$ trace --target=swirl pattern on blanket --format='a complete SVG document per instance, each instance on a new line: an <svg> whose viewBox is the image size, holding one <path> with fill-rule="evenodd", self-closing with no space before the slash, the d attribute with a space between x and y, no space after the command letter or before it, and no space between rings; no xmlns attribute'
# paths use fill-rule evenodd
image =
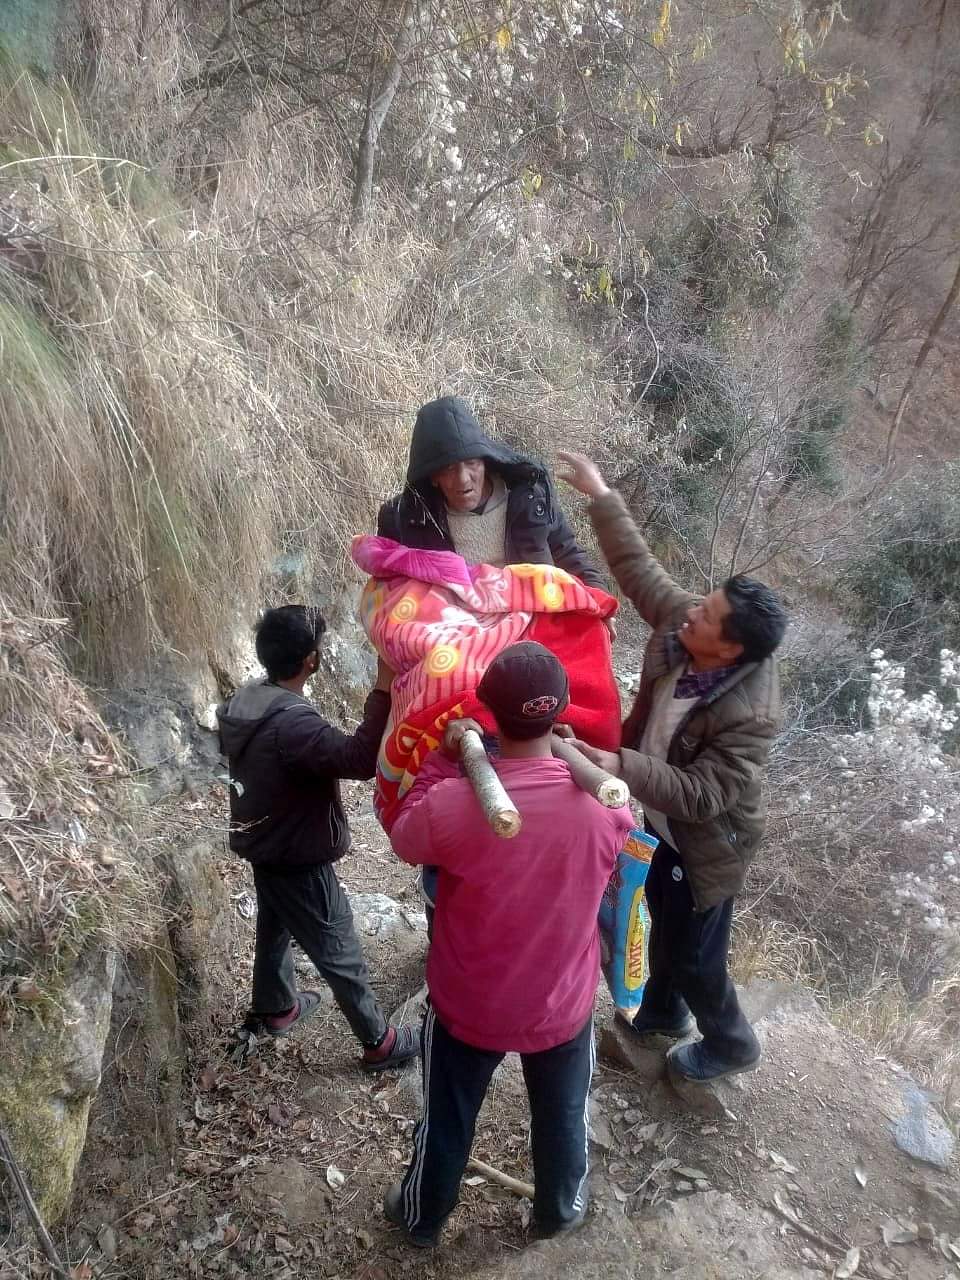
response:
<svg viewBox="0 0 960 1280"><path fill-rule="evenodd" d="M369 577L360 600L360 620L375 649L395 672L392 709L378 759L376 812L388 832L427 754L438 746L449 719L471 715L492 731L492 719L475 695L481 676L499 652L516 641L530 639L545 645L564 663L570 682L571 701L563 718L582 739L609 750L620 744L620 701L612 669L609 635L602 621L617 611L617 600L600 589L589 587L562 569L549 565L471 566L453 552L411 549L385 538L364 535L353 540L353 560Z"/></svg>

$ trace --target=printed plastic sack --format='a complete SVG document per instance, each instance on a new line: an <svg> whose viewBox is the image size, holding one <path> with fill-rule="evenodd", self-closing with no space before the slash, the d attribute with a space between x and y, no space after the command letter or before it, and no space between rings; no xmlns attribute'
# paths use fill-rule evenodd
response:
<svg viewBox="0 0 960 1280"><path fill-rule="evenodd" d="M644 889L651 858L659 842L655 837L640 829L634 829L629 834L624 848L618 856L616 867L601 900L599 921L603 972L616 1007L631 1018L639 1007L648 973L648 943L650 920Z"/></svg>

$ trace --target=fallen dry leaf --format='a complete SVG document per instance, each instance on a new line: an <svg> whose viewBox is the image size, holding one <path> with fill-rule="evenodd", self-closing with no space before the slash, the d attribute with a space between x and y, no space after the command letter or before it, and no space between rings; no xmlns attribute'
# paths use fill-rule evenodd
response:
<svg viewBox="0 0 960 1280"><path fill-rule="evenodd" d="M86 1262L82 1262L71 1267L69 1273L71 1280L92 1280L93 1272L91 1265Z"/></svg>
<svg viewBox="0 0 960 1280"><path fill-rule="evenodd" d="M194 1102L193 1111L196 1119L201 1122L206 1122L213 1119L216 1114L215 1109L204 1102L200 1097L195 1097Z"/></svg>
<svg viewBox="0 0 960 1280"><path fill-rule="evenodd" d="M213 1064L208 1064L201 1072L199 1078L199 1087L206 1092L215 1089L219 1086L219 1080L216 1068Z"/></svg>
<svg viewBox="0 0 960 1280"><path fill-rule="evenodd" d="M881 1224L881 1230L884 1243L888 1246L913 1243L918 1239L919 1229L916 1223L901 1223L889 1218Z"/></svg>
<svg viewBox="0 0 960 1280"><path fill-rule="evenodd" d="M835 1274L835 1280L850 1280L858 1270L860 1262L861 1254L859 1247L852 1247L847 1252L842 1263L838 1267Z"/></svg>
<svg viewBox="0 0 960 1280"><path fill-rule="evenodd" d="M11 899L16 903L22 901L26 895L22 885L12 873L8 872L0 872L0 882Z"/></svg>
<svg viewBox="0 0 960 1280"><path fill-rule="evenodd" d="M771 1149L768 1154L771 1162L777 1169L790 1175L794 1175L798 1172L796 1168L779 1153Z"/></svg>

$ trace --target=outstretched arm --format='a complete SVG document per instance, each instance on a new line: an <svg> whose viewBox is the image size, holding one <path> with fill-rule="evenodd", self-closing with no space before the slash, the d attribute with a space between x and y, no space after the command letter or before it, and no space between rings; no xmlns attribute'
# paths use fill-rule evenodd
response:
<svg viewBox="0 0 960 1280"><path fill-rule="evenodd" d="M655 630L679 619L696 600L695 596L681 588L659 564L638 529L621 496L607 485L598 469L585 455L564 452L559 455L565 466L558 474L580 492L591 498L589 512L603 553L621 589L647 623Z"/></svg>
<svg viewBox="0 0 960 1280"><path fill-rule="evenodd" d="M628 749L621 749L622 775L634 797L650 808L687 823L698 823L714 819L733 808L746 788L766 767L777 726L772 722L751 720L740 725L732 725L716 736L688 767L673 766L655 757Z"/></svg>
<svg viewBox="0 0 960 1280"><path fill-rule="evenodd" d="M288 763L317 775L366 780L374 777L378 751L389 715L391 703L390 691L394 672L380 658L378 662L377 684L365 700L362 721L353 734L348 734L333 726L308 704L290 711L278 718L278 749Z"/></svg>
<svg viewBox="0 0 960 1280"><path fill-rule="evenodd" d="M607 752L578 741L574 745L598 766L627 782L632 795L644 806L685 822L698 823L713 819L733 808L742 793L767 765L772 742L777 732L777 724L772 720L749 717L717 734L690 766L675 766L648 754L625 748L617 752Z"/></svg>

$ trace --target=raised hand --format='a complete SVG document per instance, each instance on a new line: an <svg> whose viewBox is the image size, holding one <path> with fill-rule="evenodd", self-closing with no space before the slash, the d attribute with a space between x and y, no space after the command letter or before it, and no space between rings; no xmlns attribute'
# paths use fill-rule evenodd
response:
<svg viewBox="0 0 960 1280"><path fill-rule="evenodd" d="M562 465L557 471L557 475L582 494L592 498L600 497L609 492L609 488L597 467L585 454L561 451L558 455Z"/></svg>

